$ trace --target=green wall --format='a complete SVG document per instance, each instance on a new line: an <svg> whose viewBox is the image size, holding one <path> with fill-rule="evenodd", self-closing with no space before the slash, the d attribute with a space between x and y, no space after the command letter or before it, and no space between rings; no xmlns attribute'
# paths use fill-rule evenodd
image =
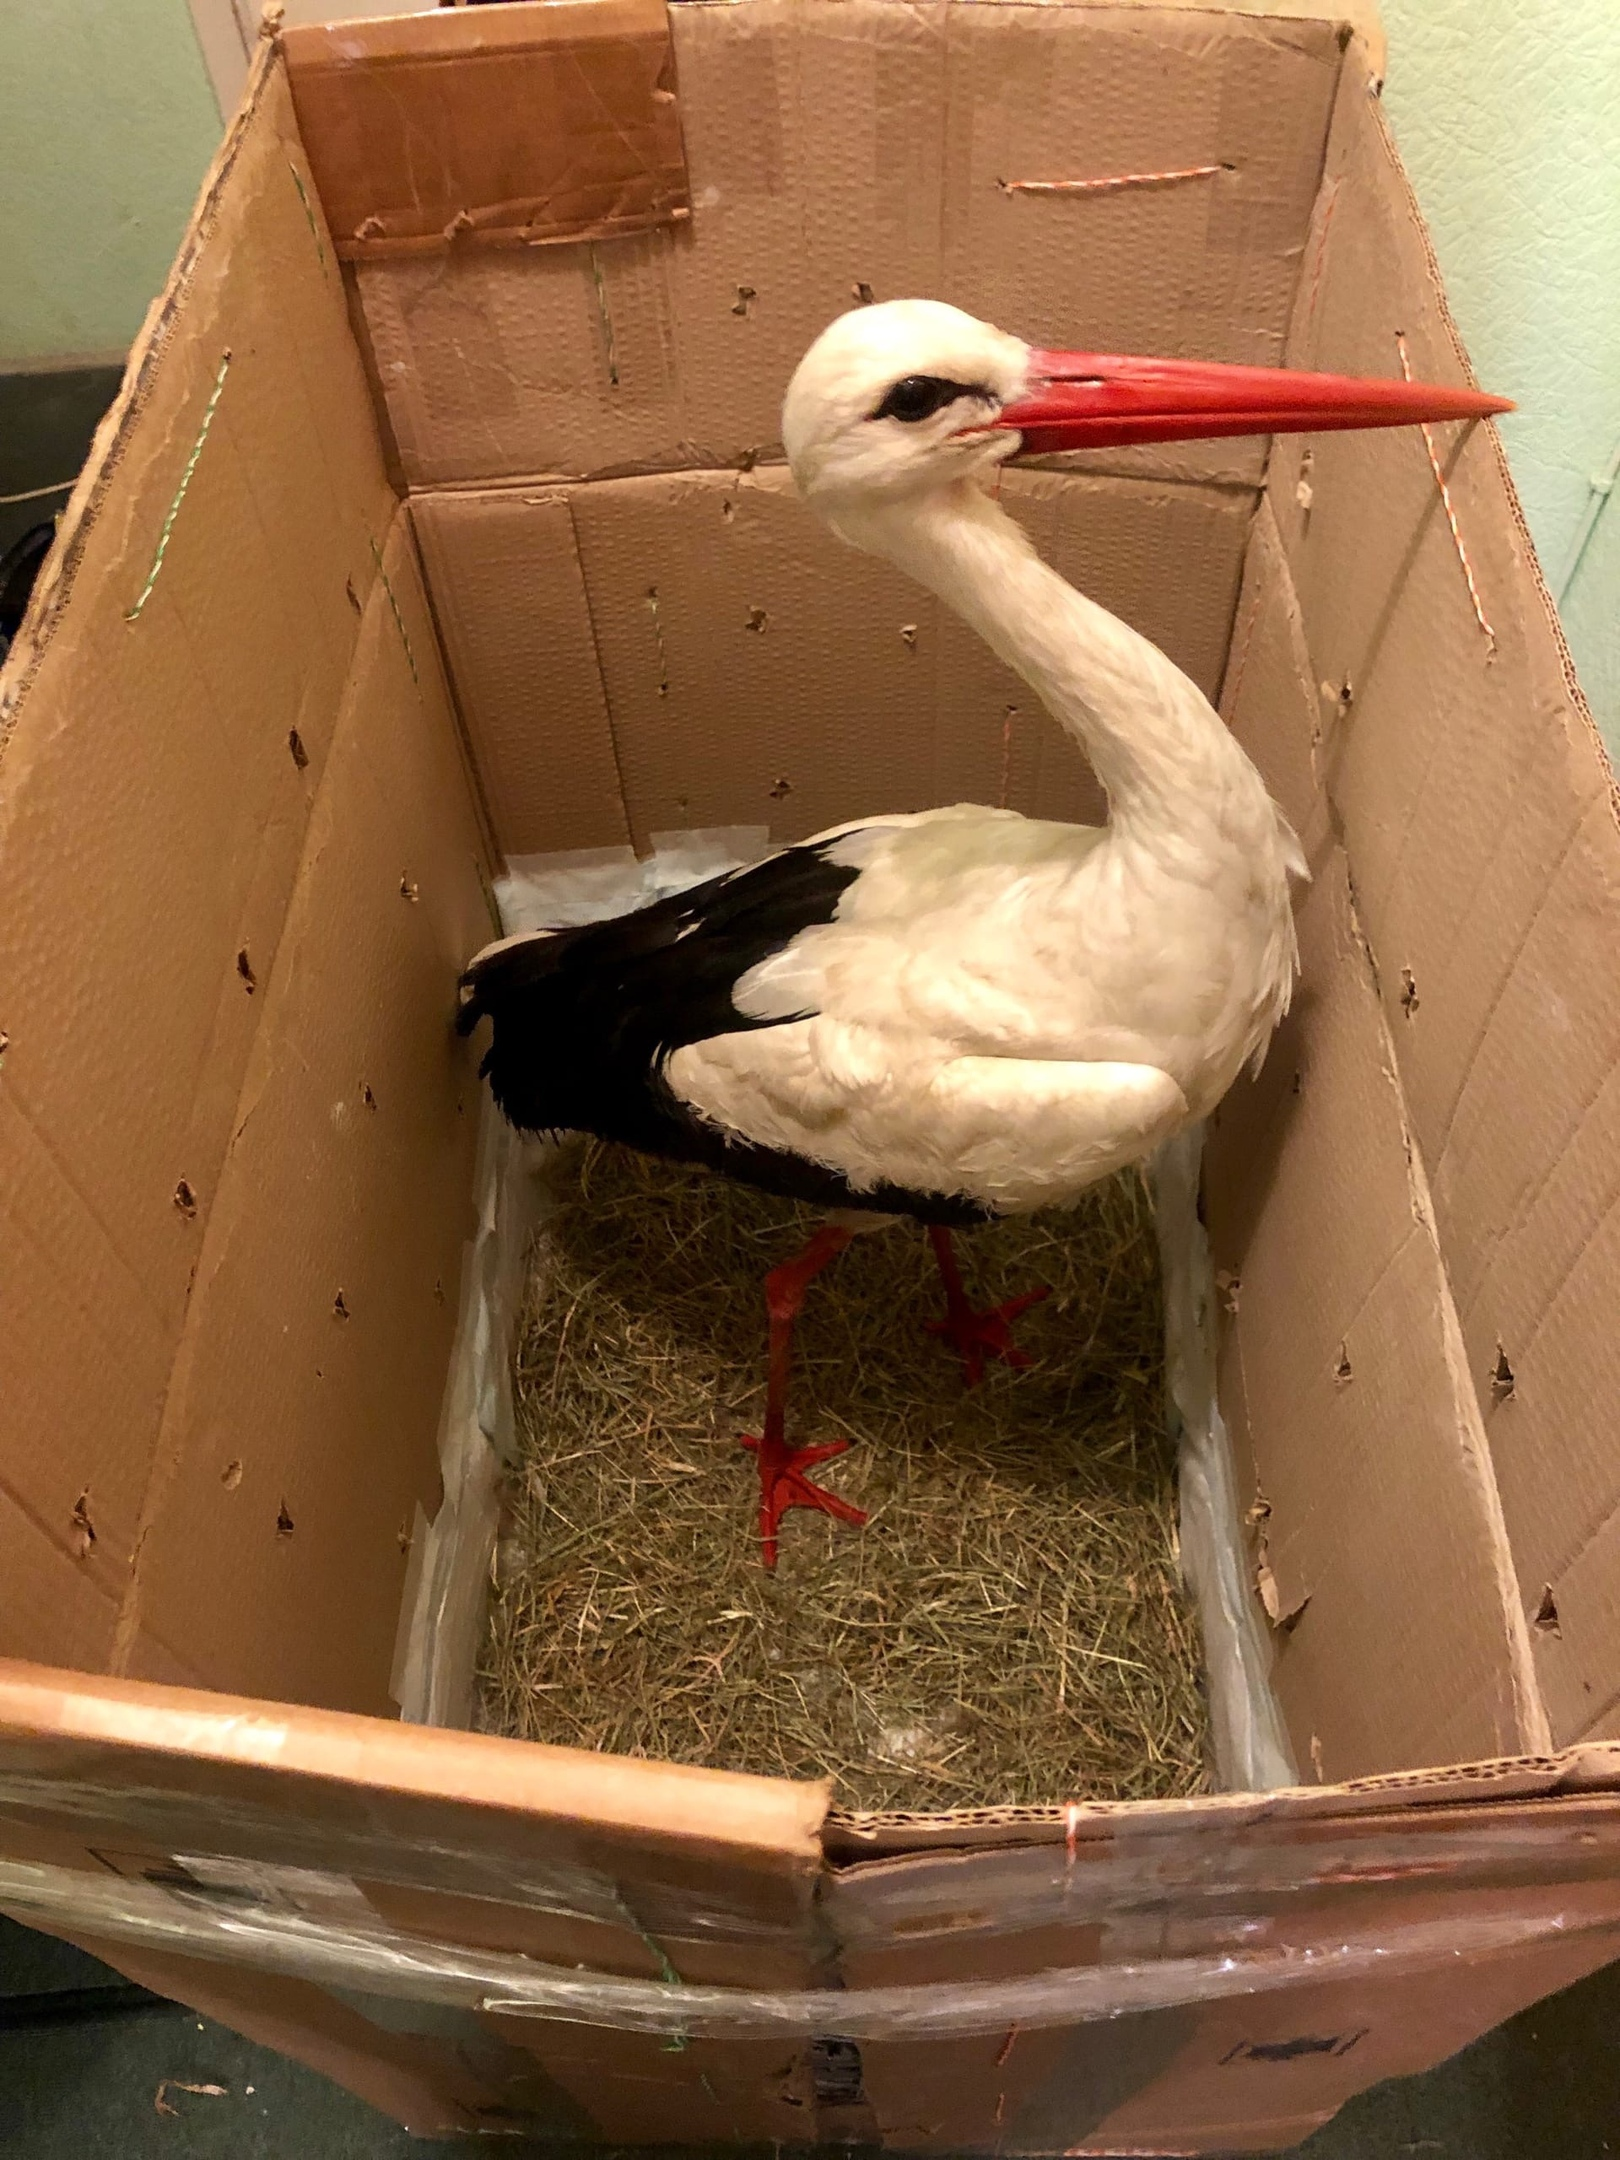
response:
<svg viewBox="0 0 1620 2160"><path fill-rule="evenodd" d="M0 0L0 367L70 356L117 354L129 345L164 278L221 130L218 111L199 53L186 0Z"/></svg>
<svg viewBox="0 0 1620 2160"><path fill-rule="evenodd" d="M1521 409L1502 423L1514 475L1545 572L1556 592L1581 677L1614 754L1620 753L1620 503L1604 506L1573 576L1568 561L1593 492L1620 446L1620 0L1382 0L1390 47L1385 104L1430 224L1452 304L1482 383L1517 400Z"/></svg>

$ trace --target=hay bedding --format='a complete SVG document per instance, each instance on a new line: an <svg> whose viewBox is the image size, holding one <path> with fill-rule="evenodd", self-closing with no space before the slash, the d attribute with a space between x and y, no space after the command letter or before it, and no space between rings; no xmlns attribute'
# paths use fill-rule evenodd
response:
<svg viewBox="0 0 1620 2160"><path fill-rule="evenodd" d="M1185 1794L1203 1783L1204 1723L1196 1625L1176 1578L1172 1448L1164 1432L1159 1277L1148 1198L1134 1174L1109 1183L1071 1214L999 1224L959 1239L969 1292L986 1303L1046 1281L1054 1295L1018 1323L1033 1368L990 1367L979 1391L965 1390L958 1362L922 1326L943 1304L926 1240L910 1226L861 1237L814 1286L799 1328L788 1432L796 1442L848 1435L851 1452L814 1474L872 1513L864 1532L800 1511L787 1516L774 1578L759 1563L755 1463L736 1443L762 1417L765 1338L761 1275L794 1251L817 1221L808 1210L595 1142L566 1155L528 1292L515 1369L521 1463L511 1482L481 1676L482 1723L534 1740L794 1777L831 1776L843 1808L916 1810Z"/></svg>

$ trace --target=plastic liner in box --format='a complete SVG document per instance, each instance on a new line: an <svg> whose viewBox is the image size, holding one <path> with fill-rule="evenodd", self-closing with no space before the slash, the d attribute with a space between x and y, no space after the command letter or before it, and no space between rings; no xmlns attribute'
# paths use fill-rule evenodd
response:
<svg viewBox="0 0 1620 2160"><path fill-rule="evenodd" d="M546 1206L547 1145L514 1136L487 1106L479 1170L479 1223L464 1272L462 1312L447 1390L440 1448L445 1500L431 1527L419 1522L404 1606L394 1692L407 1721L465 1727L472 1715L474 1665L498 1520L498 1472L511 1447L510 1355L526 1256ZM1265 1790L1295 1783L1295 1769L1269 1681L1270 1647L1248 1581L1227 1437L1216 1400L1212 1332L1214 1287L1208 1245L1196 1210L1202 1133L1194 1128L1167 1145L1151 1165L1165 1297L1168 1394L1178 1432L1181 1564L1200 1613L1217 1782L1225 1790ZM654 835L654 853L639 861L627 847L515 859L495 893L506 931L580 924L612 916L757 859L769 850L764 827Z"/></svg>

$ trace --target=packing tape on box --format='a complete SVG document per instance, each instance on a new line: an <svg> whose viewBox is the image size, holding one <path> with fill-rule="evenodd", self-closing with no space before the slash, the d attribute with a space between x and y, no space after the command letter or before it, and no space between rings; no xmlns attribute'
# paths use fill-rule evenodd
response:
<svg viewBox="0 0 1620 2160"><path fill-rule="evenodd" d="M859 2040L950 2037L1079 2024L1186 2004L1332 1982L1373 1980L1597 1933L1620 1924L1615 1900L1595 1912L1589 1899L1533 1910L1507 1907L1401 1920L1382 1902L1360 1930L1322 1928L1320 1941L1072 1967L1005 1979L830 1990L768 1991L620 1978L542 1964L522 1956L440 1943L348 1918L337 1900L320 1912L259 1905L246 1883L179 1891L143 1880L0 1860L0 1909L19 1920L76 1936L253 1968L322 1986L499 2015L690 2038L837 2034Z"/></svg>

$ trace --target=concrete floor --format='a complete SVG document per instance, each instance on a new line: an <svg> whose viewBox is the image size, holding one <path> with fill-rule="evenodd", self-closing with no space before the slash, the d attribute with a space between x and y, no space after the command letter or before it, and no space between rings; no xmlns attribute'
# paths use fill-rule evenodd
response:
<svg viewBox="0 0 1620 2160"><path fill-rule="evenodd" d="M0 1920L0 2152L9 2160L139 2160L218 2156L218 2160L392 2160L469 2151L468 2144L416 2141L319 2076L136 1990L73 1950ZM1596 2160L1620 2149L1620 1965L1615 1965L1501 2027L1431 2073L1371 2089L1296 2151L1297 2160ZM513 2160L545 2154L549 2160L608 2160L607 2150L503 2139L493 2149ZM672 2147L665 2160L745 2160L739 2148L714 2156ZM660 2160L643 2147L635 2160Z"/></svg>

